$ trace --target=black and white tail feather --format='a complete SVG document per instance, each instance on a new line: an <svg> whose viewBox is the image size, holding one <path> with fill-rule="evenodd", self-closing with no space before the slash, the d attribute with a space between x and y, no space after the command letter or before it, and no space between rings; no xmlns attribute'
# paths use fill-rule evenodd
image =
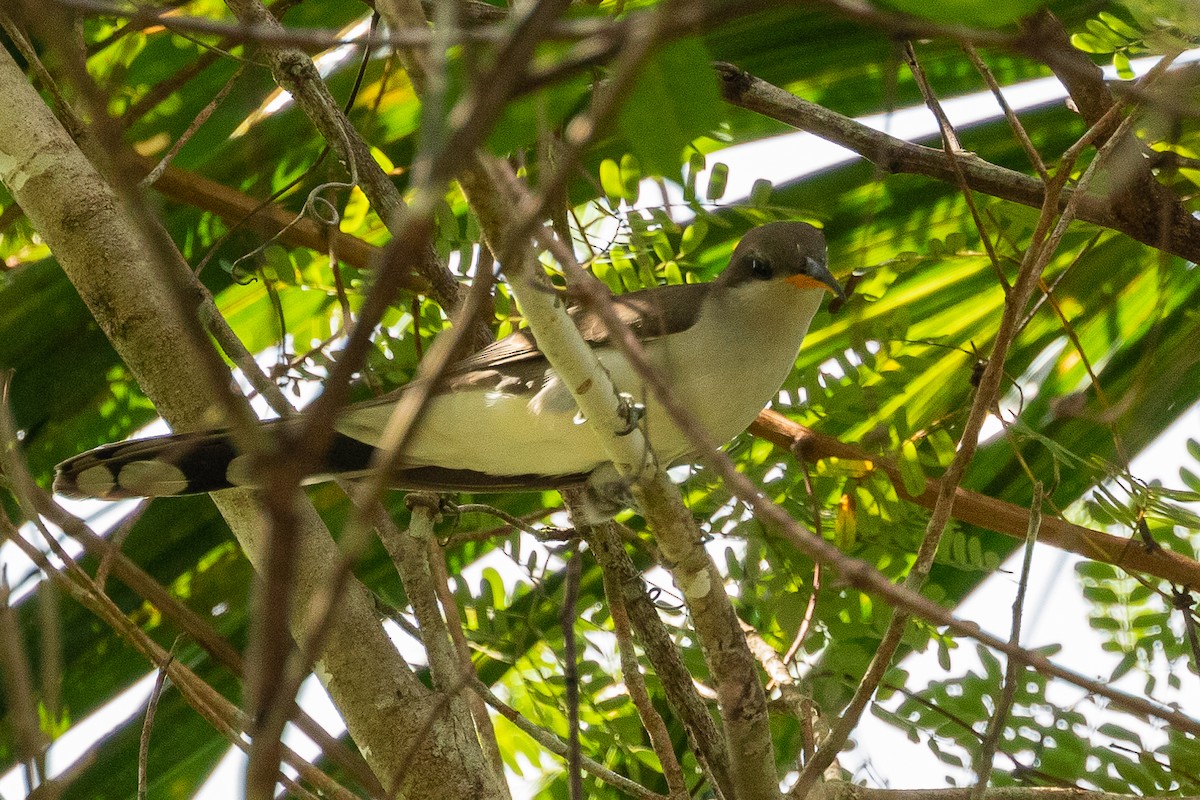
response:
<svg viewBox="0 0 1200 800"><path fill-rule="evenodd" d="M93 498L109 500L199 494L231 488L261 486L264 481L247 456L239 451L228 431L205 431L165 435L107 444L68 459L57 466L53 489L62 496L76 499ZM467 470L425 465L400 466L389 478L389 484L400 489L451 492L493 492L520 489L555 489L587 481L587 474L550 476L529 474L497 476ZM305 485L334 479L363 477L372 467L378 448L337 432L316 470L304 480ZM278 435L283 422L264 422L268 434Z"/></svg>
<svg viewBox="0 0 1200 800"><path fill-rule="evenodd" d="M65 497L117 499L195 494L242 486L254 486L260 482L248 456L241 454L228 431L202 431L144 438L104 445L67 460L57 466L53 490ZM338 433L313 480L339 475L353 476L367 471L376 448ZM283 422L264 423L269 433L279 434Z"/></svg>

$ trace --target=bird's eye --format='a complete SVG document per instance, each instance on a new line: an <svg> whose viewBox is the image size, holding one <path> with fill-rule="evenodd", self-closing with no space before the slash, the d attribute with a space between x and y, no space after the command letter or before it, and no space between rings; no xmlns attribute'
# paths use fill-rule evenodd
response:
<svg viewBox="0 0 1200 800"><path fill-rule="evenodd" d="M751 256L750 261L750 269L755 278L766 280L773 278L774 270L769 260L759 256Z"/></svg>

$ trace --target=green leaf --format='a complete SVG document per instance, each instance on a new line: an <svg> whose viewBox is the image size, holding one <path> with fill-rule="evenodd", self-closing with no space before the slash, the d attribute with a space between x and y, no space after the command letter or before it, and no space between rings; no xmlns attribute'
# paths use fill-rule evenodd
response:
<svg viewBox="0 0 1200 800"><path fill-rule="evenodd" d="M598 174L601 186L608 201L614 208L623 199L625 188L622 178L619 164L611 159L604 159L599 166Z"/></svg>
<svg viewBox="0 0 1200 800"><path fill-rule="evenodd" d="M1081 561L1074 567L1079 576L1091 579L1097 581L1110 580L1116 577L1117 573L1116 569L1111 565L1103 562L1091 561Z"/></svg>
<svg viewBox="0 0 1200 800"><path fill-rule="evenodd" d="M1098 732L1111 738L1131 743L1141 750L1142 747L1142 741L1139 735L1127 729L1112 723L1104 723L1098 727Z"/></svg>
<svg viewBox="0 0 1200 800"><path fill-rule="evenodd" d="M618 123L632 152L636 155L647 174L674 178L678 175L684 149L695 139L716 127L721 115L721 101L709 54L699 39L684 38L663 46L647 63L626 98L618 117Z"/></svg>
<svg viewBox="0 0 1200 800"><path fill-rule="evenodd" d="M949 671L951 667L950 654L948 644L944 638L937 639L937 658L939 666L945 671Z"/></svg>
<svg viewBox="0 0 1200 800"><path fill-rule="evenodd" d="M1107 11L1101 11L1097 16L1106 26L1117 34L1130 41L1136 40L1142 37L1142 32L1129 25L1116 15Z"/></svg>
<svg viewBox="0 0 1200 800"><path fill-rule="evenodd" d="M1119 77L1125 80L1131 80L1136 76L1132 69L1128 55L1122 51L1118 51L1114 53L1112 63Z"/></svg>
<svg viewBox="0 0 1200 800"><path fill-rule="evenodd" d="M773 187L772 182L764 178L756 179L752 186L749 199L750 206L757 208L765 208L769 205L771 194Z"/></svg>
<svg viewBox="0 0 1200 800"><path fill-rule="evenodd" d="M699 173L705 169L706 165L706 159L703 153L694 150L690 155L685 169L683 190L683 194L685 202L693 202L697 199L696 189L696 185Z"/></svg>
<svg viewBox="0 0 1200 800"><path fill-rule="evenodd" d="M1087 29L1095 36L1102 41L1114 51L1124 47L1128 44L1128 40L1124 37L1118 34L1111 28L1098 19L1088 20L1086 24Z"/></svg>
<svg viewBox="0 0 1200 800"><path fill-rule="evenodd" d="M620 166L620 179L622 190L622 197L631 205L637 203L640 192L640 182L643 176L637 158L630 154L626 154L621 157Z"/></svg>
<svg viewBox="0 0 1200 800"><path fill-rule="evenodd" d="M1105 41L1091 33L1076 33L1071 36L1071 43L1075 48L1088 53L1107 53L1112 52L1112 49Z"/></svg>
<svg viewBox="0 0 1200 800"><path fill-rule="evenodd" d="M724 194L727 187L729 171L728 165L719 161L711 170L705 196L708 201L712 202L720 199Z"/></svg>
<svg viewBox="0 0 1200 800"><path fill-rule="evenodd" d="M708 230L708 223L702 218L699 217L686 227L682 234L679 252L679 256L687 256L696 250L703 242Z"/></svg>
<svg viewBox="0 0 1200 800"><path fill-rule="evenodd" d="M1179 470L1180 479L1189 489L1195 492L1200 492L1200 476L1186 467L1181 467Z"/></svg>
<svg viewBox="0 0 1200 800"><path fill-rule="evenodd" d="M909 439L902 444L898 465L902 481L906 492L913 497L918 497L925 492L927 485L925 474L920 464L917 449L915 443Z"/></svg>

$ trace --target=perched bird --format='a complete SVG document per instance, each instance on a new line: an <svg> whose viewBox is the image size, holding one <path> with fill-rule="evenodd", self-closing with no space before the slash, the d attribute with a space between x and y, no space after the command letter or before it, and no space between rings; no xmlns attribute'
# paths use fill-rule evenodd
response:
<svg viewBox="0 0 1200 800"><path fill-rule="evenodd" d="M751 229L736 246L729 265L712 283L656 287L615 297L615 305L677 397L716 441L725 442L744 430L779 389L792 368L803 339L826 291L842 296L842 290L826 266L826 245L821 231L803 222L776 222ZM391 483L398 488L452 491L487 491L555 487L580 481L610 466L599 434L580 420L575 400L541 353L531 330L519 330L452 366L430 398ZM61 495L110 499L187 494L256 484L255 472L224 430L169 435L104 445L58 464L54 488ZM691 445L616 347L599 317L583 308L572 308L572 318L618 387L646 405L640 423L660 464L669 464L689 454ZM387 395L346 407L336 419L334 441L310 482L360 475L366 470L402 388ZM269 428L299 424L296 419L263 422Z"/></svg>

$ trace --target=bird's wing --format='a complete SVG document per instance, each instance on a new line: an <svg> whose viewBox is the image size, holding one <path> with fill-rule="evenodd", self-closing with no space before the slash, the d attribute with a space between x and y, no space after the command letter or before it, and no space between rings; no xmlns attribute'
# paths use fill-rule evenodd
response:
<svg viewBox="0 0 1200 800"><path fill-rule="evenodd" d="M431 404L445 410L439 398L461 393L486 393L491 396L485 405L492 417L501 414L506 402L518 402L521 410L539 392L543 393L540 406L545 411L557 410L569 417L575 413L573 401L566 389L558 385L530 330L522 329L450 366L432 394ZM665 286L614 297L614 304L620 316L643 342L688 329L694 324L709 284ZM349 406L339 416L335 428L341 433L362 441L375 443L390 411L403 393L411 390L417 384L409 383L385 395ZM608 339L607 328L600 316L575 306L569 312L584 338L595 347L604 347ZM452 427L444 436L465 435L460 427Z"/></svg>
<svg viewBox="0 0 1200 800"><path fill-rule="evenodd" d="M443 382L442 391L455 391L470 388L489 388L516 393L536 390L550 365L538 348L533 332L528 329L521 329L451 366ZM694 324L705 296L709 290L709 284L686 284L658 287L618 296L612 299L618 315L640 341L645 342L661 336L682 332ZM573 306L568 312L586 342L595 347L607 344L609 337L607 326L598 314L579 306Z"/></svg>

